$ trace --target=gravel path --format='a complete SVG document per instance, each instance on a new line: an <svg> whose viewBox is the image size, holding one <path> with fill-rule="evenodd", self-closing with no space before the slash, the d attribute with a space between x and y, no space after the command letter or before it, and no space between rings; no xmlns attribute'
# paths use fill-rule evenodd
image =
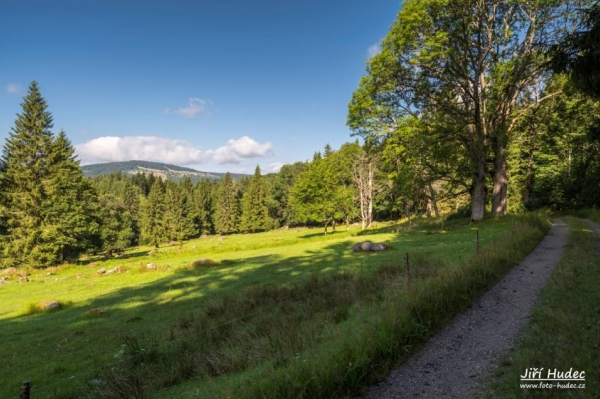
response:
<svg viewBox="0 0 600 399"><path fill-rule="evenodd" d="M563 220L554 220L552 230L528 256L489 291L482 295L467 311L456 317L452 323L431 339L421 351L417 353L399 368L391 372L385 381L380 382L371 387L365 399L428 398L475 398L481 393L495 368L495 364L512 346L533 309L538 294L562 256L568 237L568 227Z"/></svg>

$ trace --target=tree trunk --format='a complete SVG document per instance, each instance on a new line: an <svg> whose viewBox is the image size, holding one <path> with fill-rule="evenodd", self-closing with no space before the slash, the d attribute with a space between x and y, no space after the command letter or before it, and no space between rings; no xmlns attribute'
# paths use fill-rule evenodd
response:
<svg viewBox="0 0 600 399"><path fill-rule="evenodd" d="M507 172L506 153L506 149L502 143L498 143L497 146L495 164L495 169L493 179L492 208L492 216L502 216L506 215L507 209Z"/></svg>
<svg viewBox="0 0 600 399"><path fill-rule="evenodd" d="M349 231L349 215L346 215L345 219L346 223L346 231Z"/></svg>
<svg viewBox="0 0 600 399"><path fill-rule="evenodd" d="M368 224L367 228L371 226L373 221L373 167L371 162L369 162L368 167L368 190L367 194L368 202Z"/></svg>
<svg viewBox="0 0 600 399"><path fill-rule="evenodd" d="M329 221L327 221L325 222L324 231L324 235L327 235L328 231L328 229L327 231L328 227Z"/></svg>
<svg viewBox="0 0 600 399"><path fill-rule="evenodd" d="M361 222L361 230L365 230L366 226L366 218L367 220L366 213L364 195L363 189L359 187L360 199Z"/></svg>
<svg viewBox="0 0 600 399"><path fill-rule="evenodd" d="M431 203L433 207L434 213L436 218L439 218L439 211L437 206L436 193L433 187L431 182L429 182L429 188L431 199Z"/></svg>
<svg viewBox="0 0 600 399"><path fill-rule="evenodd" d="M432 205L431 197L430 199L428 196L427 200L426 213L426 217L429 218L431 217Z"/></svg>
<svg viewBox="0 0 600 399"><path fill-rule="evenodd" d="M485 183L485 161L480 162L477 173L474 177L473 182L473 186L471 194L471 221L477 221L482 220L484 216L485 204L486 200Z"/></svg>

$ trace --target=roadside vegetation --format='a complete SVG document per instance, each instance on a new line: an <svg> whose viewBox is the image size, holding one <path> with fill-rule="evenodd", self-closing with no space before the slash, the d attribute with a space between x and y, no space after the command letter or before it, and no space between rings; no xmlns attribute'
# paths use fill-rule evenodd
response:
<svg viewBox="0 0 600 399"><path fill-rule="evenodd" d="M565 217L570 229L570 236L566 252L551 277L549 283L541 293L538 304L532 314L524 336L518 341L514 350L504 358L496 372L496 378L487 396L493 398L591 398L600 397L600 387L597 383L600 377L600 290L600 270L599 239L582 220L571 217ZM563 371L585 371L585 389L525 389L520 387L520 376L529 368L543 369L540 378L546 378L548 369ZM596 211L585 211L584 215L598 221L600 214Z"/></svg>

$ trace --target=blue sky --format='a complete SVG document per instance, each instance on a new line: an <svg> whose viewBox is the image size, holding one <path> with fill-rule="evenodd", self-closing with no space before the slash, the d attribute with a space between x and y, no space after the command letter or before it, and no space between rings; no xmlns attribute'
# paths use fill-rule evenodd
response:
<svg viewBox="0 0 600 399"><path fill-rule="evenodd" d="M63 128L76 147L82 164L142 158L187 166L206 171L252 173L258 163L264 171L275 171L282 164L306 160L329 143L335 148L352 139L346 125L347 105L365 70L365 63L387 32L400 7L399 1L343 1L199 0L195 1L57 0L2 0L0 18L0 143L8 136L29 82L37 80L54 118L56 132Z"/></svg>

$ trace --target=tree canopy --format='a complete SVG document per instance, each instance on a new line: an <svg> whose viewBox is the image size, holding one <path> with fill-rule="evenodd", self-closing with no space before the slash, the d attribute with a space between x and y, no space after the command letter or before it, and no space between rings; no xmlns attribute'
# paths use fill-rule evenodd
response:
<svg viewBox="0 0 600 399"><path fill-rule="evenodd" d="M349 105L348 125L358 134L368 137L399 135L398 142L411 152L413 132L407 134L407 123L432 142L442 143L442 146L421 146L428 174L435 175L441 172L445 177L467 182L471 198L471 219L476 220L483 218L487 195L486 178L492 177L492 214L503 215L507 212L508 149L516 124L523 116L525 107L524 99L529 89L539 84L547 75L543 53L546 43L556 42L562 38L566 28L576 17L570 13L567 1L540 2L536 0L503 1L457 0L434 1L407 0L381 46L382 51L368 62L367 71ZM448 156L453 156L456 168L435 168ZM541 101L555 94L549 93Z"/></svg>

